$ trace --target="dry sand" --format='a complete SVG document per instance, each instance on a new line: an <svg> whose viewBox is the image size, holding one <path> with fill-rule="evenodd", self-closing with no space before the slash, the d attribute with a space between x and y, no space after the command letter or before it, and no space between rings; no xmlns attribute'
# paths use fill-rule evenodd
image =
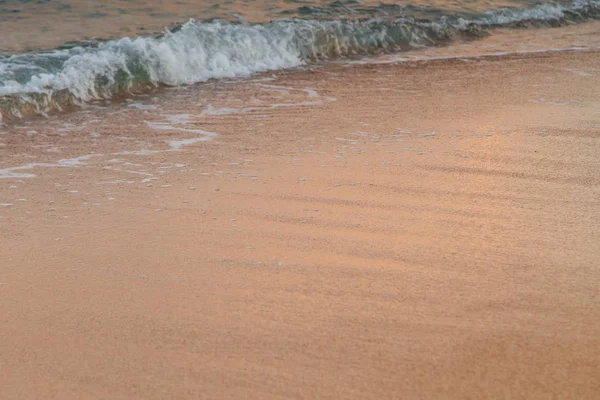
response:
<svg viewBox="0 0 600 400"><path fill-rule="evenodd" d="M565 52L371 65L330 65L301 72L279 74L274 81L193 88L162 93L174 108L186 103L190 114L206 106L189 107L190 95L213 101L212 114L185 126L221 134L213 141L182 147L181 151L93 156L67 167L39 167L11 171L36 176L0 180L0 395L3 399L66 398L154 399L327 398L387 399L398 398L555 398L592 399L600 397L600 157L600 53L592 51ZM64 136L38 134L48 123L38 121L18 132L37 127L37 134L16 133L3 141L3 167L25 163L24 153L39 158L32 144L45 139L63 159L93 152L107 154L135 142L188 131L165 132L119 122L120 113L111 120L91 121L81 133ZM312 89L287 91L288 105L251 107L268 87L284 93L283 87ZM218 109L219 98L238 97L238 111ZM159 120L158 112L145 110L139 119ZM109 131L89 138L100 125Z"/></svg>

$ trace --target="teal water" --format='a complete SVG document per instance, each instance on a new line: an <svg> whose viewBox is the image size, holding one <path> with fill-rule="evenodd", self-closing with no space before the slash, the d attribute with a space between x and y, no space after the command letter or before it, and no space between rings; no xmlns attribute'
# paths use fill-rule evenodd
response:
<svg viewBox="0 0 600 400"><path fill-rule="evenodd" d="M0 112L6 117L20 117L31 112L44 113L79 103L131 94L161 85L176 86L196 83L213 79L249 76L259 72L296 67L316 62L448 45L455 41L473 40L492 34L496 28L521 29L572 24L600 18L600 1L589 0L564 3L522 2L509 4L490 1L432 1L419 3L360 1L352 0L329 2L321 0L276 0L232 1L220 4L207 1L166 1L108 0L101 4L83 1L0 0L1 36L0 44L10 42L7 37L19 38L24 31L34 42L29 50L0 49ZM45 30L59 32L72 40L59 44L42 40ZM142 26L135 31L121 36L122 25L131 17ZM152 33L153 28L166 21L168 28ZM50 28L38 21L56 21ZM29 29L10 28L18 25Z"/></svg>

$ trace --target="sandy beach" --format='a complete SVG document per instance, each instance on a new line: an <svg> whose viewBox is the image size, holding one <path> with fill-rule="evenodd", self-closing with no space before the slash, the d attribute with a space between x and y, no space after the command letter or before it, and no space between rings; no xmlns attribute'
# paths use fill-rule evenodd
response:
<svg viewBox="0 0 600 400"><path fill-rule="evenodd" d="M234 85L223 82L163 90L127 107L108 106L1 128L0 203L0 391L2 399L184 399L289 399L293 398L398 399L520 399L549 398L596 399L600 394L600 157L600 53L596 49L454 58L451 48L439 50L444 58L403 62L335 63L258 76ZM576 28L598 33L599 23ZM163 108L153 107L152 96L160 96Z"/></svg>

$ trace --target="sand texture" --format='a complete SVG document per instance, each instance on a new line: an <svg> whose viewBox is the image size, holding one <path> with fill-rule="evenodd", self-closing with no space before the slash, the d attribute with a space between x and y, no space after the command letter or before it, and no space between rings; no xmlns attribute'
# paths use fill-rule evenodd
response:
<svg viewBox="0 0 600 400"><path fill-rule="evenodd" d="M134 103L125 114L115 106L3 129L0 190L0 397L4 399L244 399L338 398L349 399L598 399L600 394L600 53L594 50L360 65L334 64L233 83L216 83L163 91L159 102ZM55 130L59 120L66 131Z"/></svg>

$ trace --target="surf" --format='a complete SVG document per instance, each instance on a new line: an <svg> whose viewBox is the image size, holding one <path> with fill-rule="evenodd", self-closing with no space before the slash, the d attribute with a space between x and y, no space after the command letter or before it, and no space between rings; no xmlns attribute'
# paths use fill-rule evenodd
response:
<svg viewBox="0 0 600 400"><path fill-rule="evenodd" d="M13 55L0 55L0 114L8 121L34 114L45 114L93 101L131 95L162 86L189 85L214 79L244 77L267 71L275 71L327 60L395 52L434 46L442 46L457 40L473 40L489 34L497 27L518 27L557 26L600 18L600 1L577 1L569 5L541 4L526 8L506 8L488 12L468 18L456 15L445 15L435 20L423 20L410 17L323 20L303 19L283 19L262 24L234 23L222 21L200 22L193 20L161 35L110 40L89 45L76 45L43 52L35 52Z"/></svg>

